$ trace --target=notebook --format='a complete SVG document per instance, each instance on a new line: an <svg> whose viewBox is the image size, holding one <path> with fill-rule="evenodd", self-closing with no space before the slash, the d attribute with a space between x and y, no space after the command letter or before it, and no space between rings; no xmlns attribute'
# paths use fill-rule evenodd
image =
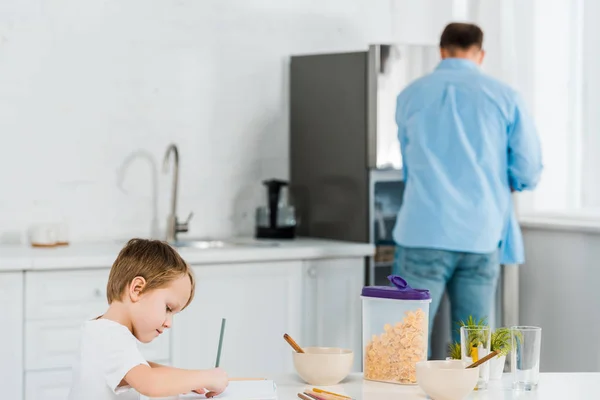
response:
<svg viewBox="0 0 600 400"><path fill-rule="evenodd" d="M214 397L214 399L235 400L277 400L276 384L271 380L254 380L250 381L231 381L225 391L221 395ZM179 395L179 399L194 400L206 399L205 395L193 394Z"/></svg>

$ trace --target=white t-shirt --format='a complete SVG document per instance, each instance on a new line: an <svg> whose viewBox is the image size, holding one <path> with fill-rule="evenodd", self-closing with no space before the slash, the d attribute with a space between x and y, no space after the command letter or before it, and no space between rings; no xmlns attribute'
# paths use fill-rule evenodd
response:
<svg viewBox="0 0 600 400"><path fill-rule="evenodd" d="M128 371L140 364L148 365L138 348L138 341L126 327L116 322L105 319L86 321L82 328L79 356L73 368L73 379L68 400L139 400L140 394L129 386L118 387Z"/></svg>

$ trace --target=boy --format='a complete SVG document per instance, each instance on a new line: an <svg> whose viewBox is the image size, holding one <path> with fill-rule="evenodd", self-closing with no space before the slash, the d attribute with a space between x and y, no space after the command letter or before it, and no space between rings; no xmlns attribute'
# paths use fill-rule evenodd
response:
<svg viewBox="0 0 600 400"><path fill-rule="evenodd" d="M108 310L101 316L83 324L79 358L74 366L72 386L68 400L128 400L139 399L140 394L150 397L167 397L190 392L205 393L208 398L223 392L228 384L227 374L222 369L202 370L186 370L159 365L145 360L137 347L137 340L147 344L171 327L173 315L179 312L189 305L194 295L195 285L192 271L175 250L165 243L155 240L131 239L120 252L111 269L107 286Z"/></svg>

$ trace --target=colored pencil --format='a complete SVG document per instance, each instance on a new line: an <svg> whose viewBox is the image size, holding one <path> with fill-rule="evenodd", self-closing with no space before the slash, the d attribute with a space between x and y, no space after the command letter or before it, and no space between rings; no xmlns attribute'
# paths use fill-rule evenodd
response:
<svg viewBox="0 0 600 400"><path fill-rule="evenodd" d="M226 322L226 318L223 318L221 324L220 335L218 347L217 356L215 366L217 369L220 365L220 361L222 349L224 334Z"/></svg>

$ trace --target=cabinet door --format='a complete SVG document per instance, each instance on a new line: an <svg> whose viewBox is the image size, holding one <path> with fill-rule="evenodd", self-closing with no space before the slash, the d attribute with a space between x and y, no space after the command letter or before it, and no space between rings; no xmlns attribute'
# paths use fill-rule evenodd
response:
<svg viewBox="0 0 600 400"><path fill-rule="evenodd" d="M352 258L348 259L328 259L305 261L304 266L305 280L303 308L303 322L305 342L306 346L341 347L352 349L355 355L353 371L358 372L362 371L362 325L361 292L364 282L365 262L363 258Z"/></svg>
<svg viewBox="0 0 600 400"><path fill-rule="evenodd" d="M302 261L289 262L272 262L199 266L194 268L197 281L196 296L190 306L175 318L172 331L173 339L172 361L174 366L185 368L211 368L215 365L222 317L227 319L220 364L232 377L247 376L271 376L293 371L290 347L282 338L287 331L302 343L301 331L301 301Z"/></svg>
<svg viewBox="0 0 600 400"><path fill-rule="evenodd" d="M106 311L108 305L106 297L106 290L110 269L105 267L100 269L57 271L32 271L26 273L26 291L25 295L26 307L26 320L55 320L59 319L80 320L93 319Z"/></svg>
<svg viewBox="0 0 600 400"><path fill-rule="evenodd" d="M27 321L25 327L25 369L29 371L38 370L46 370L62 368L71 368L78 354L79 349L82 320L78 319L57 319L55 320ZM170 337L171 333L167 330L164 334L147 344L139 344L140 350L147 360L157 362L170 359Z"/></svg>
<svg viewBox="0 0 600 400"><path fill-rule="evenodd" d="M57 371L35 372L27 372L25 379L25 400L63 400L67 399L70 389L72 377L72 372L69 370L55 370Z"/></svg>
<svg viewBox="0 0 600 400"><path fill-rule="evenodd" d="M14 273L0 273L0 303L3 304L2 321L3 325L0 331L0 373L2 385L2 398L11 399L22 399L23 373L23 316L24 312L23 297L23 274L19 272Z"/></svg>

